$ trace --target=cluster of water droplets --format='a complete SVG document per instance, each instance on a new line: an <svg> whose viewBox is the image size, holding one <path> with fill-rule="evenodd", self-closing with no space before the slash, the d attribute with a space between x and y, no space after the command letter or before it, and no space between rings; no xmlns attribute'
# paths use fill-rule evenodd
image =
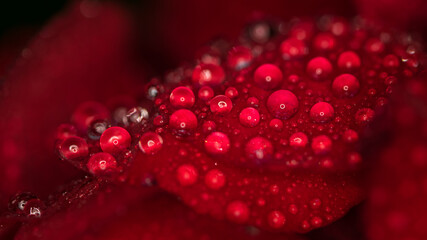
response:
<svg viewBox="0 0 427 240"><path fill-rule="evenodd" d="M10 212L17 215L17 216L31 218L38 218L42 216L44 212L46 207L43 201L41 200L35 195L31 193L27 192L23 192L18 194L11 198L10 202L9 203L8 208Z"/></svg>
<svg viewBox="0 0 427 240"><path fill-rule="evenodd" d="M359 153L359 142L367 127L384 108L397 80L403 80L417 73L418 66L417 43L409 40L407 36L391 37L391 33L378 31L357 20L351 23L339 18L328 17L317 21L296 21L290 25L280 23L276 25L262 22L250 26L237 45L229 47L226 51L214 44L201 50L195 66L182 66L168 75L165 81L172 82L168 76L174 76L173 81L177 86L166 85L166 94L160 95L155 100L158 117L162 119L162 124L156 124L152 131L146 133L139 143L145 153L154 157L163 148L167 150L178 142L189 143L196 149L193 156L185 149L171 159L178 185L185 187L202 184L212 191L218 191L234 181L219 166L258 168L265 168L269 171L287 171L292 168L333 169L354 169L360 166L362 159ZM265 220L271 228L280 228L287 224L286 214L297 215L299 208L308 208L323 213L300 222L302 231L321 226L332 219L330 206L324 206L320 198L314 198L306 204L291 203L284 209L269 211ZM250 203L238 200L226 203L225 214L230 220L241 223L251 218ZM258 207L265 206L265 199L258 200ZM271 186L270 192L273 196L278 187ZM211 159L211 164L204 156L201 152L205 152Z"/></svg>
<svg viewBox="0 0 427 240"><path fill-rule="evenodd" d="M244 188L251 184L263 185L263 197L251 197L252 201L247 201L249 195L258 195L250 190L230 194L240 194L242 200L227 201L224 205L224 215L231 221L245 223L254 218L254 225L266 225L270 228L279 229L290 223L289 216L297 216L309 210L314 213L299 223L301 231L307 231L333 220L332 215L343 214L343 209L331 211L335 199L326 201L315 196L308 202L289 201L284 194L292 194L297 187L322 189L328 187L326 183L314 184L296 180L287 187L271 184L267 173L284 174L290 179L289 171L296 169L326 170L331 169L354 169L359 167L362 160L359 153L360 141L367 127L384 108L396 82L411 77L418 72L418 45L407 36L391 37L390 33L378 31L365 25L360 20L353 23L333 17L314 21L295 21L290 24L261 22L255 23L248 27L238 44L231 46L221 41L202 48L197 57L195 65L185 65L166 74L162 84L156 77L147 84L145 97L154 107L153 111L141 107L113 109L113 114L102 105L91 103L80 106L73 115L72 124L61 125L58 129L56 147L61 158L95 175L105 177L120 176L139 150L144 155L143 161L151 161L157 164L152 170L160 176L174 179L173 192L201 185L207 191L201 194L200 198L205 199L219 191L228 191L226 186L240 186ZM230 169L265 174L263 180L236 179ZM276 198L287 203L278 209L268 209L268 198ZM251 210L256 208L267 214L254 216ZM191 205L196 205L200 199L186 200Z"/></svg>
<svg viewBox="0 0 427 240"><path fill-rule="evenodd" d="M149 117L148 109L141 107L128 107L122 106L114 108L110 111L107 107L100 103L94 102L84 102L73 112L71 123L61 124L57 129L55 136L55 142L56 150L61 159L69 162L75 166L99 177L120 179L123 174L135 155L137 146L133 140L141 136Z"/></svg>

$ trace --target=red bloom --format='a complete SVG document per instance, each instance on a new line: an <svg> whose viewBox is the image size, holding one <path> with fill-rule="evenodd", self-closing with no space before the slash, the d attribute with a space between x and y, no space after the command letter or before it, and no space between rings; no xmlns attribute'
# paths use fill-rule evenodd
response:
<svg viewBox="0 0 427 240"><path fill-rule="evenodd" d="M4 116L0 123L0 211L4 213L0 220L0 237L22 239L232 239L362 239L424 239L426 235L425 183L426 135L425 112L427 100L426 84L421 80L424 75L424 55L418 42L408 35L368 24L372 21L391 22L396 13L403 17L392 24L403 29L425 18L418 12L426 7L414 0L409 1L406 8L397 0L383 8L380 1L355 1L360 11L368 20L347 21L355 14L351 3L346 1L231 1L204 2L189 0L176 2L163 0L141 10L136 8L138 24L134 22L128 11L112 3L76 2L35 36L13 64L10 59L18 52L10 48L0 54L0 73L5 79L0 107ZM168 72L164 77L147 80L147 68L162 69L194 57L195 61ZM340 13L347 17L324 16L315 22L312 17L281 22L296 15L318 16L327 13ZM231 42L220 39L205 44L219 34ZM10 196L23 191L32 191L15 196L6 207ZM366 198L365 191L368 199L365 203L346 213ZM414 28L422 32L422 22Z"/></svg>

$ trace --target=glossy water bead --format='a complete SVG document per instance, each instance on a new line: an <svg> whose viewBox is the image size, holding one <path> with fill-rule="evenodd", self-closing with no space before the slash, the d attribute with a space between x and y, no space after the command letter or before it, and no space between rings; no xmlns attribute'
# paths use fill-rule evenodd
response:
<svg viewBox="0 0 427 240"><path fill-rule="evenodd" d="M306 70L307 74L315 80L324 80L328 77L329 77L332 72L332 66L328 59L327 59L323 57L315 57L308 62Z"/></svg>
<svg viewBox="0 0 427 240"><path fill-rule="evenodd" d="M58 151L61 157L66 160L72 160L88 156L89 152L88 144L87 144L86 140L80 137L75 136L71 136L63 140L58 146Z"/></svg>
<svg viewBox="0 0 427 240"><path fill-rule="evenodd" d="M268 98L267 103L267 107L270 113L275 117L283 120L291 117L297 112L299 104L297 97L291 91L287 90L280 90L273 92Z"/></svg>
<svg viewBox="0 0 427 240"><path fill-rule="evenodd" d="M264 64L259 67L256 70L253 77L254 78L254 82L260 87L264 89L273 89L277 87L281 83L283 79L283 75L281 70L275 65L271 64Z"/></svg>
<svg viewBox="0 0 427 240"><path fill-rule="evenodd" d="M354 75L350 74L341 74L335 78L332 84L332 89L335 95L341 98L348 97L352 97L356 95L359 92L360 84L358 80Z"/></svg>
<svg viewBox="0 0 427 240"><path fill-rule="evenodd" d="M114 173L118 172L117 164L116 160L111 154L103 152L101 152L95 154L91 156L86 166L89 172L96 176L107 176Z"/></svg>
<svg viewBox="0 0 427 240"><path fill-rule="evenodd" d="M223 154L227 153L230 148L230 141L227 135L221 132L214 132L209 135L206 138L204 143L206 151L209 153L214 155Z"/></svg>
<svg viewBox="0 0 427 240"><path fill-rule="evenodd" d="M228 67L233 68L231 69L239 70L243 69L247 67L251 64L253 58L251 50L249 48L242 46L236 46L231 49L228 53L227 59L227 63Z"/></svg>
<svg viewBox="0 0 427 240"><path fill-rule="evenodd" d="M261 163L266 160L270 159L272 156L274 151L272 143L267 139L263 137L259 136L257 136L248 141L245 147L245 153L248 158L253 160L256 163Z"/></svg>
<svg viewBox="0 0 427 240"><path fill-rule="evenodd" d="M131 137L128 131L123 128L119 127L112 127L107 129L106 129L101 136L100 140L100 144L101 148L104 152L107 152L113 154L121 152L126 150L130 147L131 141Z"/></svg>
<svg viewBox="0 0 427 240"><path fill-rule="evenodd" d="M334 116L334 109L329 103L323 102L318 102L320 103L316 103L311 109L310 112L310 116L313 121L317 123L323 123L328 122L332 120Z"/></svg>
<svg viewBox="0 0 427 240"><path fill-rule="evenodd" d="M180 132L184 132L187 133L196 128L198 123L197 118L193 112L189 110L185 109L181 109L176 111L170 116L169 123L172 128Z"/></svg>
<svg viewBox="0 0 427 240"><path fill-rule="evenodd" d="M295 38L290 38L283 41L280 46L280 51L284 60L296 59L300 58L304 56L308 53L308 49L305 43L302 41Z"/></svg>
<svg viewBox="0 0 427 240"><path fill-rule="evenodd" d="M163 140L161 136L156 133L152 132L145 132L141 137L138 143L139 148L143 153L147 154L152 155L156 153L160 150L161 150L163 144Z"/></svg>
<svg viewBox="0 0 427 240"><path fill-rule="evenodd" d="M221 66L219 66L215 64L200 64L195 67L192 77L193 83L203 86L207 85L212 86L221 84L225 79L225 75L224 71Z"/></svg>
<svg viewBox="0 0 427 240"><path fill-rule="evenodd" d="M239 115L239 120L242 125L248 127L252 127L257 126L260 120L260 116L259 112L255 108L249 107L242 110Z"/></svg>
<svg viewBox="0 0 427 240"><path fill-rule="evenodd" d="M224 95L217 95L219 96L215 96L210 102L210 110L214 113L220 114L224 114L229 113L232 109L232 102L230 98Z"/></svg>
<svg viewBox="0 0 427 240"><path fill-rule="evenodd" d="M174 107L181 108L189 108L193 106L195 102L195 97L193 91L187 87L178 87L174 89L170 95L170 102Z"/></svg>

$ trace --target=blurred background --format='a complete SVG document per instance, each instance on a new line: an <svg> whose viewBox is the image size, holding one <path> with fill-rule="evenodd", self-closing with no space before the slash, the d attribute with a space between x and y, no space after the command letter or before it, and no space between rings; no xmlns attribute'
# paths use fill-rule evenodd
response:
<svg viewBox="0 0 427 240"><path fill-rule="evenodd" d="M15 0L13 1L0 1L0 35L2 36L9 31L13 30L17 28L26 27L38 27L42 25L51 18L51 16L61 10L65 5L67 1L65 0L54 0L32 1Z"/></svg>

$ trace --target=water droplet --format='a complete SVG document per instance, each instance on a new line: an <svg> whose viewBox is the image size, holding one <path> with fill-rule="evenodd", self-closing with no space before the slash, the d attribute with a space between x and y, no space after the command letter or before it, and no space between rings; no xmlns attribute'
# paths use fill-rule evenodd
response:
<svg viewBox="0 0 427 240"><path fill-rule="evenodd" d="M311 224L315 227L320 227L323 223L323 222L322 218L318 217L313 217L311 220Z"/></svg>
<svg viewBox="0 0 427 240"><path fill-rule="evenodd" d="M32 200L37 199L37 196L29 192L26 192L22 193L16 194L13 198L12 197L8 205L8 210L19 215L25 215L24 210L26 205L28 201Z"/></svg>
<svg viewBox="0 0 427 240"><path fill-rule="evenodd" d="M210 110L214 113L220 114L224 114L229 113L232 109L232 102L229 97L228 97L224 95L216 95L210 102Z"/></svg>
<svg viewBox="0 0 427 240"><path fill-rule="evenodd" d="M250 159L255 160L256 163L259 163L271 158L273 154L274 150L273 151L273 146L270 141L262 137L258 136L251 139L246 145L245 150L246 156Z"/></svg>
<svg viewBox="0 0 427 240"><path fill-rule="evenodd" d="M249 97L247 100L247 104L250 106L254 107L258 107L259 105L259 100L255 97Z"/></svg>
<svg viewBox="0 0 427 240"><path fill-rule="evenodd" d="M147 110L147 109L139 107L136 107L132 108L128 111L126 116L129 122L136 124L141 123L144 119L148 119L149 118L149 114Z"/></svg>
<svg viewBox="0 0 427 240"><path fill-rule="evenodd" d="M363 109L358 110L355 116L356 123L363 126L368 124L368 123L372 122L375 116L375 111L369 108L361 108Z"/></svg>
<svg viewBox="0 0 427 240"><path fill-rule="evenodd" d="M194 166L187 164L179 166L176 173L176 175L177 179L180 185L184 186L188 186L192 185L196 183L198 177L198 173Z"/></svg>
<svg viewBox="0 0 427 240"><path fill-rule="evenodd" d="M330 51L334 49L336 45L336 41L333 35L329 33L318 33L315 37L313 41L313 46L316 50L321 51Z"/></svg>
<svg viewBox="0 0 427 240"><path fill-rule="evenodd" d="M80 158L88 156L89 152L88 144L87 144L85 139L75 136L71 136L71 137L64 139L58 146L58 151L60 155L61 158L67 160L76 160Z"/></svg>
<svg viewBox="0 0 427 240"><path fill-rule="evenodd" d="M392 69L399 67L399 59L396 55L392 54L387 54L383 59L383 63L382 61L383 66L387 68Z"/></svg>
<svg viewBox="0 0 427 240"><path fill-rule="evenodd" d="M216 128L216 126L215 122L211 121L205 121L202 126L202 128L204 133L208 133L213 132Z"/></svg>
<svg viewBox="0 0 427 240"><path fill-rule="evenodd" d="M281 70L275 65L271 64L263 64L255 70L254 75L254 82L260 87L264 89L273 89L277 87L281 83L283 79L283 75Z"/></svg>
<svg viewBox="0 0 427 240"><path fill-rule="evenodd" d="M192 111L185 109L181 109L176 111L170 116L169 122L170 126L178 132L176 133L181 133L186 134L190 133L190 131L194 130L197 126L197 119L195 115Z"/></svg>
<svg viewBox="0 0 427 240"><path fill-rule="evenodd" d="M338 58L338 62L337 63L339 68L346 71L350 71L351 72L356 70L360 67L361 63L361 61L359 57L355 52L351 51L348 51L341 53Z"/></svg>
<svg viewBox="0 0 427 240"><path fill-rule="evenodd" d="M298 213L298 207L294 204L290 204L288 209L289 213L293 214L294 215Z"/></svg>
<svg viewBox="0 0 427 240"><path fill-rule="evenodd" d="M334 116L334 110L332 106L328 103L324 102L318 102L320 103L316 103L311 109L310 112L310 116L313 121L317 123L323 123L328 122L332 120Z"/></svg>
<svg viewBox="0 0 427 240"><path fill-rule="evenodd" d="M278 119L272 119L269 124L270 128L274 130L279 132L282 131L283 128L283 124L282 120Z"/></svg>
<svg viewBox="0 0 427 240"><path fill-rule="evenodd" d="M198 92L198 96L201 100L206 101L210 100L214 95L214 92L212 88L208 86L203 86L205 87L200 88Z"/></svg>
<svg viewBox="0 0 427 240"><path fill-rule="evenodd" d="M204 146L208 153L216 155L219 154L223 154L227 153L230 147L230 142L228 137L226 134L219 132L212 132L205 140Z"/></svg>
<svg viewBox="0 0 427 240"><path fill-rule="evenodd" d="M94 174L93 175L101 177L110 176L110 175L118 172L117 164L116 160L111 154L103 152L101 152L93 155L92 155L87 164L87 167L90 173Z"/></svg>
<svg viewBox="0 0 427 240"><path fill-rule="evenodd" d="M225 185L225 175L221 171L216 169L212 169L206 174L205 179L205 183L210 189L217 190L221 188Z"/></svg>
<svg viewBox="0 0 427 240"><path fill-rule="evenodd" d="M171 105L177 108L189 108L193 106L195 102L195 98L194 94L192 90L186 87L178 87L174 89L170 95L170 101Z"/></svg>
<svg viewBox="0 0 427 240"><path fill-rule="evenodd" d="M284 60L297 59L298 59L304 56L308 53L308 49L305 43L302 41L295 38L290 38L285 40L281 43L280 48L281 53Z"/></svg>
<svg viewBox="0 0 427 240"><path fill-rule="evenodd" d="M145 132L141 137L138 143L138 145L141 151L146 154L152 155L156 153L161 149L163 144L163 140L161 136L153 132Z"/></svg>
<svg viewBox="0 0 427 240"><path fill-rule="evenodd" d="M250 49L246 47L242 46L236 46L231 49L228 53L227 60L227 66L235 70L241 70L247 67L251 64L253 57Z"/></svg>
<svg viewBox="0 0 427 240"><path fill-rule="evenodd" d="M343 134L343 136L342 136L344 141L348 143L354 143L358 141L359 137L357 132L351 129L346 130Z"/></svg>
<svg viewBox="0 0 427 240"><path fill-rule="evenodd" d="M228 87L225 91L225 95L231 99L236 98L238 95L239 94L236 88L232 87Z"/></svg>
<svg viewBox="0 0 427 240"><path fill-rule="evenodd" d="M250 127L254 127L258 124L260 120L260 116L258 110L254 109L256 108L249 107L244 109L240 112L239 118L240 122L243 126Z"/></svg>
<svg viewBox="0 0 427 240"><path fill-rule="evenodd" d="M295 148L304 148L308 143L308 138L305 134L301 132L297 132L297 133L292 134L289 139L290 146L294 147Z"/></svg>
<svg viewBox="0 0 427 240"><path fill-rule="evenodd" d="M45 205L40 199L30 199L32 200L28 200L27 203L26 203L23 211L27 217L36 217L38 218L42 216Z"/></svg>
<svg viewBox="0 0 427 240"><path fill-rule="evenodd" d="M342 98L347 97L352 97L356 95L358 93L360 86L359 82L357 78L351 74L342 74L335 78L332 85L332 89L335 95Z"/></svg>
<svg viewBox="0 0 427 240"><path fill-rule="evenodd" d="M310 206L312 209L316 209L320 208L321 204L321 200L318 198L316 198L310 201Z"/></svg>
<svg viewBox="0 0 427 240"><path fill-rule="evenodd" d="M101 136L100 141L100 146L103 151L106 152L113 154L125 151L130 147L131 141L131 137L128 131L123 128L119 127L112 127L107 129L106 129Z"/></svg>
<svg viewBox="0 0 427 240"><path fill-rule="evenodd" d="M331 74L332 70L332 66L328 59L327 59L323 57L315 57L308 62L306 71L308 75L312 77L315 80L325 80Z"/></svg>
<svg viewBox="0 0 427 240"><path fill-rule="evenodd" d="M273 211L269 213L267 219L269 226L276 229L280 228L284 226L286 222L286 219L284 215L281 211Z"/></svg>
<svg viewBox="0 0 427 240"><path fill-rule="evenodd" d="M273 92L268 98L267 103L267 107L271 114L275 117L283 120L287 119L291 117L297 112L299 104L297 97L291 92L287 90L280 90Z"/></svg>
<svg viewBox="0 0 427 240"><path fill-rule="evenodd" d="M227 205L226 212L227 218L231 221L242 224L248 221L250 215L250 211L248 207L244 202L240 201L237 200L232 202Z"/></svg>
<svg viewBox="0 0 427 240"><path fill-rule="evenodd" d="M193 72L192 78L193 82L202 86L208 85L211 86L218 85L222 83L225 79L225 75L224 71L221 66L220 66L213 64L201 64L196 66Z"/></svg>
<svg viewBox="0 0 427 240"><path fill-rule="evenodd" d="M319 135L321 136L314 137L312 141L312 145L311 145L314 152L314 153L319 155L329 153L332 148L332 142L330 138L328 136L324 135Z"/></svg>
<svg viewBox="0 0 427 240"><path fill-rule="evenodd" d="M107 121L103 120L96 120L92 122L88 130L88 137L93 140L99 140L104 131L109 127L109 123Z"/></svg>
<svg viewBox="0 0 427 240"><path fill-rule="evenodd" d="M365 44L365 48L366 52L376 54L380 53L384 51L385 47L384 43L379 39L377 38L370 38L372 39L368 39Z"/></svg>

